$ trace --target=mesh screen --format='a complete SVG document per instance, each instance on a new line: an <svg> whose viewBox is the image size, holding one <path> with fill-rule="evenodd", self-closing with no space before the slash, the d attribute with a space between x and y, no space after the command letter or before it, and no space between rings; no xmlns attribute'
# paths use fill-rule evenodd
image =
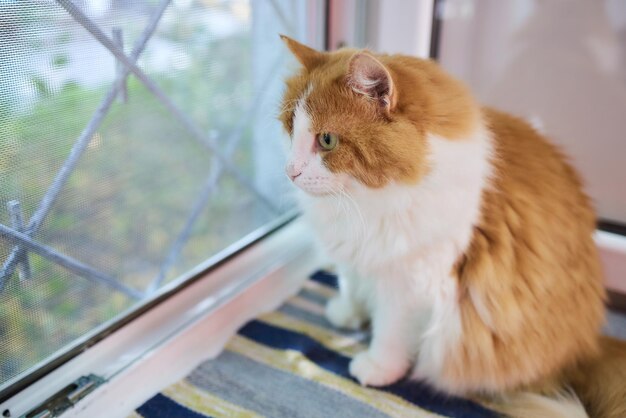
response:
<svg viewBox="0 0 626 418"><path fill-rule="evenodd" d="M292 208L282 170L281 131L275 116L288 57L276 34L280 32L300 37L295 28L304 27L302 6L288 1L266 2L191 0L169 2L125 0L27 2L0 0L0 245L0 387L5 386L98 327L150 298L160 287L176 279L182 280L190 269ZM132 62L136 56L140 73L158 88L158 95L134 74L124 77L129 70L85 26L112 39ZM217 161L215 148L224 161Z"/></svg>

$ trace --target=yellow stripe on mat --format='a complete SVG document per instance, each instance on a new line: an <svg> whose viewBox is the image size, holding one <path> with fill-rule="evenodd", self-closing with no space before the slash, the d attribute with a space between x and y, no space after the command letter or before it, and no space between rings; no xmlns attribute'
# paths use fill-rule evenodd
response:
<svg viewBox="0 0 626 418"><path fill-rule="evenodd" d="M324 306L303 298L299 296L295 296L287 300L286 304L288 304L306 311L319 316L324 317L325 313L325 308Z"/></svg>
<svg viewBox="0 0 626 418"><path fill-rule="evenodd" d="M331 299L333 297L337 294L337 290L312 280L307 280L303 287L308 290L321 296L327 299Z"/></svg>
<svg viewBox="0 0 626 418"><path fill-rule="evenodd" d="M140 414L135 411L134 410L131 414L126 417L127 418L143 418Z"/></svg>
<svg viewBox="0 0 626 418"><path fill-rule="evenodd" d="M367 347L355 338L339 334L332 331L288 315L278 311L262 315L258 320L275 326L304 334L316 340L326 347L347 356L352 357L359 352L364 351Z"/></svg>
<svg viewBox="0 0 626 418"><path fill-rule="evenodd" d="M300 352L293 350L278 350L260 344L238 335L231 340L226 349L249 358L259 363L314 381L370 406L392 417L441 418L441 416L430 412L413 405L401 398L388 393L361 386L350 380L344 379L323 369L308 359Z"/></svg>
<svg viewBox="0 0 626 418"><path fill-rule="evenodd" d="M262 417L261 415L224 400L196 387L184 380L183 380L163 390L162 394L182 405L196 412L212 416L223 416L239 418L251 418Z"/></svg>

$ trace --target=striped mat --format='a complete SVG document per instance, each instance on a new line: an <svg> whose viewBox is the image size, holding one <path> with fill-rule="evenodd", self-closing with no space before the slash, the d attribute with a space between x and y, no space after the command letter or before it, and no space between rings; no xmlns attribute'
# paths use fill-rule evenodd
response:
<svg viewBox="0 0 626 418"><path fill-rule="evenodd" d="M349 332L335 329L324 318L324 303L336 293L336 276L323 272L316 272L305 284L301 292L276 310L248 323L234 336L220 356L202 364L183 380L165 389L137 409L129 418L277 417L321 417L369 418L380 417L457 417L472 418L495 417L493 413L468 400L446 396L436 392L423 383L403 381L380 389L362 387L349 376L348 367L351 357L367 347L368 335L364 332Z"/></svg>

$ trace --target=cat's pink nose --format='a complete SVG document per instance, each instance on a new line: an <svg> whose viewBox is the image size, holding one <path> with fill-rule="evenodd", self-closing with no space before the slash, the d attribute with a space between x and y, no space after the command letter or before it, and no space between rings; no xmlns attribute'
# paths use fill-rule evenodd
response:
<svg viewBox="0 0 626 418"><path fill-rule="evenodd" d="M293 182L297 177L301 175L302 173L303 166L299 164L289 163L286 167L286 173Z"/></svg>

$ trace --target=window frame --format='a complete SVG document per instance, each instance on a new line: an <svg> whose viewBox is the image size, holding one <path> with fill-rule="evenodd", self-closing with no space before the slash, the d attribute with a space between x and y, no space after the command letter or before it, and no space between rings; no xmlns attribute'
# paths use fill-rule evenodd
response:
<svg viewBox="0 0 626 418"><path fill-rule="evenodd" d="M118 416L112 412L116 408L120 413L128 413L163 387L190 372L198 363L219 353L223 345L239 326L260 313L274 308L288 296L296 292L309 273L323 262L323 257L316 249L308 229L299 217L278 221L262 233L251 233L249 244L226 259L199 273L192 282L185 282L184 288L177 288L153 306L104 336L100 341L91 345L84 351L32 383L0 405L0 413L9 410L11 418L27 413L79 377L94 374L105 379L105 383L64 414L79 416ZM154 371L154 362L159 365L159 380L143 378L145 374ZM198 337L206 344L198 344Z"/></svg>
<svg viewBox="0 0 626 418"><path fill-rule="evenodd" d="M159 289L155 297L127 312L123 313L102 325L74 342L69 349L65 347L56 353L9 381L7 388L0 392L0 404L85 351L106 338L113 333L138 318L176 294L182 291L196 282L204 278L223 264L235 258L248 248L274 233L294 220L298 215L296 211L291 211L275 221L252 232L211 257L191 271L189 277L183 277Z"/></svg>
<svg viewBox="0 0 626 418"><path fill-rule="evenodd" d="M21 416L78 377L76 370L82 370L83 375L91 373L98 374L98 370L91 370L82 365L105 364L106 351L113 351L115 347L115 336L130 329L136 328L137 335L141 335L142 331L136 324L142 320L156 316L163 307L178 303L178 311L183 314L186 306L179 301L189 297L189 289L197 287L201 283L209 283L224 269L239 263L248 265L254 252L266 252L267 257L274 256L276 265L287 266L298 254L292 253L278 257L272 252L271 242L295 229L301 229L298 211L294 209L253 231L209 258L183 276L159 289L154 296L110 320L23 372L6 382L0 393L0 414L12 416ZM306 8L307 16L306 41L311 44L325 45L328 31L327 16L328 0L315 0L307 3ZM219 299L212 302L204 316L208 315L210 310L234 298L242 289L232 289ZM309 252L316 255L308 239L303 239L294 248L307 247ZM232 276L226 283L237 284L236 276ZM95 347L105 347L94 357L93 352ZM212 299L213 294L205 294L206 299ZM260 280L269 274L255 279Z"/></svg>

